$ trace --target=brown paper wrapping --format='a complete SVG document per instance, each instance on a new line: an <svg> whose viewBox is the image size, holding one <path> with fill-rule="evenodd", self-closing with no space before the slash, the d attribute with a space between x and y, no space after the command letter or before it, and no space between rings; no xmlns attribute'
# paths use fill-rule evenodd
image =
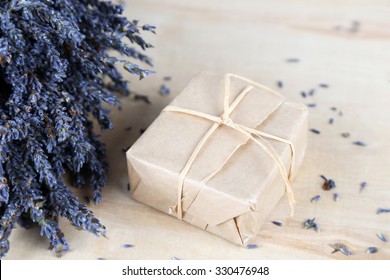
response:
<svg viewBox="0 0 390 280"><path fill-rule="evenodd" d="M227 126L219 126L200 151L184 181L182 200L183 212L183 220L200 228L216 234L237 244L245 246L251 243L274 207L285 193L285 186L276 165L265 152L244 135ZM200 140L213 123L199 117L181 113L162 111L158 117L127 152L127 159L132 197L137 200L168 214L177 215L169 210L177 204L179 175ZM286 102L282 96L273 95L263 89L253 88L245 97L230 115L233 122L292 141L296 151L296 158L291 178L295 176L302 162L307 142L307 109L304 105ZM169 105L195 110L220 117L224 109L225 77L203 72L194 77L185 89ZM267 139L286 167L291 165L291 153L289 145L271 139ZM232 77L230 85L230 103L247 86L246 82ZM220 170L208 181L204 179L217 170Z"/></svg>

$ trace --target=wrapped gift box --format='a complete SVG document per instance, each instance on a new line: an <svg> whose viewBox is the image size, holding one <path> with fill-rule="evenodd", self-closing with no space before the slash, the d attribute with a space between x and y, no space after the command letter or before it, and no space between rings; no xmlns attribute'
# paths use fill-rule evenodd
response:
<svg viewBox="0 0 390 280"><path fill-rule="evenodd" d="M286 102L283 96L272 90L242 77L230 74L222 76L204 72L194 77L188 85L162 112L127 152L127 159L132 197L137 200L150 206L231 241L244 246L251 244L272 210L287 191L292 204L292 196L290 185L303 160L307 142L307 107L301 104Z"/></svg>

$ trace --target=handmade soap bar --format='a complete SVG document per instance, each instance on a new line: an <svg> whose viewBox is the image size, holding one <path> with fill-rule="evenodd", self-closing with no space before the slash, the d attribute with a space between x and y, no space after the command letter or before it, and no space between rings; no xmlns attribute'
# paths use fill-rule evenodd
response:
<svg viewBox="0 0 390 280"><path fill-rule="evenodd" d="M272 210L287 191L292 204L291 182L302 163L307 142L307 109L304 105L287 102L279 93L242 77L231 74L220 76L204 72L194 77L185 89L164 110L127 152L127 159L132 197L137 200L231 241L244 246L251 244Z"/></svg>

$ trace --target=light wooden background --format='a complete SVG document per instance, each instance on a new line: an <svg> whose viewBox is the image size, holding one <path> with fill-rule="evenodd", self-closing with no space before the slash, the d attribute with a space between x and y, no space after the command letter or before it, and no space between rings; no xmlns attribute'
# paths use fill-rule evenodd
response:
<svg viewBox="0 0 390 280"><path fill-rule="evenodd" d="M71 249L62 259L169 259L173 257L187 259L390 259L390 245L379 240L375 233L383 233L390 237L390 213L376 214L377 207L390 207L390 1L354 0L288 1L277 0L269 1L249 0L243 1L225 0L221 1L133 0L127 2L126 15L158 27L158 36L146 36L157 47L148 53L154 57L156 75L140 82L127 75L134 90L151 96L151 105L129 99L123 99L123 111L112 111L115 129L104 134L111 166L109 183L104 193L104 203L90 207L108 228L108 239L101 238L73 229L66 220L61 222ZM285 224L282 228L267 222L259 236L259 249L244 249L132 200L127 191L126 161L122 149L132 144L139 135L139 129L147 127L159 113L191 78L202 69L218 73L233 72L275 88L278 80L284 81L282 93L293 101L318 104L317 108L310 108L310 127L320 129L320 135L310 133L306 159L293 186L297 200L295 217L289 218L287 200L282 200L268 220L282 220ZM6 259L56 259L55 254L46 250L49 242L39 235L38 229L26 231L16 227L11 238L11 249ZM332 193L321 190L320 173L336 180L339 202L333 202ZM328 243L344 242L354 254L348 257L339 253L331 254L332 250ZM321 228L321 233L302 229L304 220L315 216ZM157 93L164 76L172 76L172 81L166 83L172 90L172 95L163 97ZM317 87L320 82L329 84L329 89L318 89L315 96L305 99L300 96L300 91ZM364 252L370 246L378 246L378 254L368 255ZM366 141L368 147L358 147L351 143L356 140ZM368 182L367 188L359 194L359 185L363 180ZM321 200L314 204L310 202L310 198L321 193ZM333 105L343 112L342 118L330 109ZM287 58L300 58L300 63L286 63ZM354 21L360 22L356 32L350 31ZM133 249L120 248L123 243L134 244ZM347 139L340 137L341 132L349 132L352 136ZM327 124L329 117L334 117L335 124ZM124 131L127 126L132 126L132 132Z"/></svg>

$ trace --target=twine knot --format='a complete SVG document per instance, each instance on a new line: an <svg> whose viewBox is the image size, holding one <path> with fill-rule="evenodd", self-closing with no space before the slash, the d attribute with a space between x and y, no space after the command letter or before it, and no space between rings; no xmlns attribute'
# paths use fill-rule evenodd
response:
<svg viewBox="0 0 390 280"><path fill-rule="evenodd" d="M218 123L220 125L232 126L234 124L233 120L229 117L227 117L223 116Z"/></svg>

